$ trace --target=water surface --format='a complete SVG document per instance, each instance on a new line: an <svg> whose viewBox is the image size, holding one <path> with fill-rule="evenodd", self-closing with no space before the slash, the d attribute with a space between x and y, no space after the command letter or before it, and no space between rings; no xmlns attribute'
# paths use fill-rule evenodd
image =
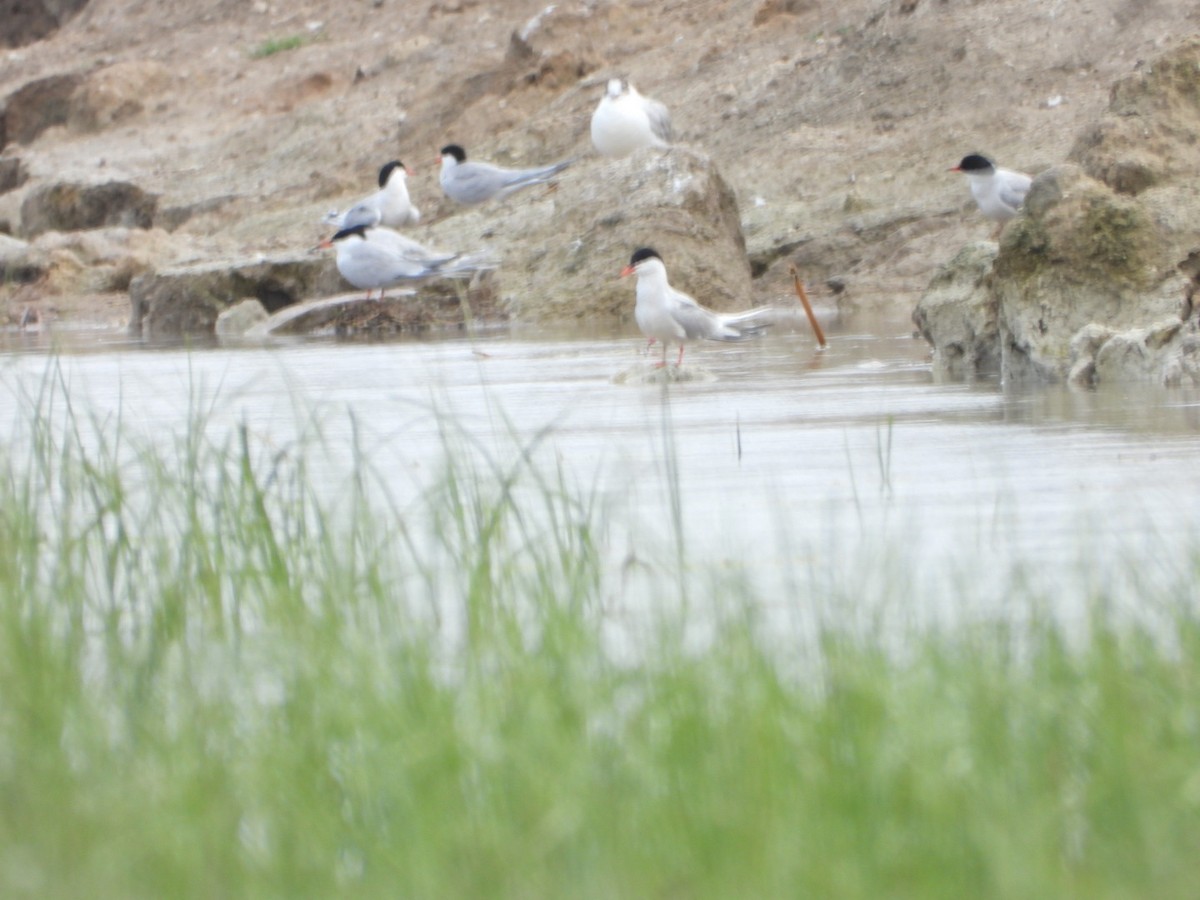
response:
<svg viewBox="0 0 1200 900"><path fill-rule="evenodd" d="M175 441L198 417L214 442L241 424L262 446L286 448L302 434L319 432L325 451L316 475L330 493L345 486L358 447L402 506L435 476L451 442L487 465L514 458L521 447L535 447L537 460L604 505L613 560L648 560L682 542L690 559L748 579L783 603L818 580L825 592L852 599L911 592L933 612L954 608L960 596L1002 609L1017 577L1072 604L1122 578L1132 594L1181 577L1200 544L1200 392L1133 385L1086 392L1058 386L1010 390L996 383L934 384L925 345L903 321L875 320L830 329L830 347L819 352L808 334L776 334L756 343L691 347L683 364L706 377L677 384L618 383L621 376L649 365L641 339L629 332L593 336L512 332L367 342L318 339L235 346L153 346L114 335L75 335L61 341L7 336L0 359L0 420L13 422L8 440L22 440L21 409L49 378L62 385L76 410L154 440Z"/></svg>

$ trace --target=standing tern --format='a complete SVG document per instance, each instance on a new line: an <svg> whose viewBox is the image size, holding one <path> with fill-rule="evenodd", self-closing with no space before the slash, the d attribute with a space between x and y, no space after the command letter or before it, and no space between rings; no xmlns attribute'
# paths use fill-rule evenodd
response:
<svg viewBox="0 0 1200 900"><path fill-rule="evenodd" d="M996 166L987 158L978 154L971 154L964 157L957 166L953 167L949 171L960 172L968 177L971 193L978 207L985 217L998 223L997 234L1006 222L1016 216L1030 188L1032 180L1028 175Z"/></svg>
<svg viewBox="0 0 1200 900"><path fill-rule="evenodd" d="M440 150L442 166L439 181L446 196L461 204L477 204L496 197L503 197L521 188L548 182L553 176L567 167L570 160L539 168L515 169L505 168L487 163L467 160L465 151L460 145L450 144Z"/></svg>
<svg viewBox="0 0 1200 900"><path fill-rule="evenodd" d="M420 219L420 212L410 199L406 183L409 171L401 160L392 160L381 167L378 177L379 190L355 204L343 212L332 211L325 216L323 221L339 230L361 224L370 226L381 225L392 228L416 225Z"/></svg>
<svg viewBox="0 0 1200 900"><path fill-rule="evenodd" d="M367 300L373 290L379 289L382 300L385 289L403 282L411 282L433 277L466 277L495 265L483 255L467 255L432 251L415 241L390 229L359 224L341 230L320 244L321 248L336 247L336 265L342 276L355 287L367 290Z"/></svg>
<svg viewBox="0 0 1200 900"><path fill-rule="evenodd" d="M622 157L644 147L664 149L670 146L672 139L672 130L668 108L662 103L642 95L629 83L619 78L608 80L606 92L591 117L591 137L596 150L604 156Z"/></svg>
<svg viewBox="0 0 1200 900"><path fill-rule="evenodd" d="M759 336L775 322L776 312L773 307L761 307L743 313L729 314L718 313L701 306L691 297L671 287L661 256L652 248L639 248L633 253L629 264L621 272L622 277L632 274L637 275L635 319L640 329L650 340L650 346L657 340L663 344L663 357L658 367L666 366L667 343L676 341L680 346L676 367L681 365L686 341L701 339L731 342L740 341Z"/></svg>

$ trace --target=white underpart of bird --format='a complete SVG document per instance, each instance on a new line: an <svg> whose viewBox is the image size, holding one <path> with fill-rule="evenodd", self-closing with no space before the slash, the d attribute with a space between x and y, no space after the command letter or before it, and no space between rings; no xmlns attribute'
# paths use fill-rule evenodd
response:
<svg viewBox="0 0 1200 900"><path fill-rule="evenodd" d="M967 176L971 193L981 213L987 218L1002 225L1016 216L1023 203L1032 183L1032 178L1026 174L995 166L990 160L980 154L970 154L962 159L951 171L959 172Z"/></svg>
<svg viewBox="0 0 1200 900"><path fill-rule="evenodd" d="M434 277L463 278L496 266L487 253L469 254L447 253L430 250L412 239L390 229L359 224L339 231L319 246L336 248L336 263L339 273L353 286L366 290L368 300L372 291L380 290L380 300L386 288L407 282L415 282Z"/></svg>
<svg viewBox="0 0 1200 900"><path fill-rule="evenodd" d="M462 146L452 144L442 148L439 181L446 196L459 203L466 205L478 204L494 198L503 197L519 189L551 181L555 175L570 165L570 160L543 167L520 169L506 168L483 162L468 161Z"/></svg>
<svg viewBox="0 0 1200 900"><path fill-rule="evenodd" d="M677 366L681 365L686 342L700 339L729 342L741 341L760 336L777 320L778 312L772 307L760 307L746 312L729 314L717 313L702 306L690 296L671 287L662 257L652 248L640 248L633 253L629 265L622 270L622 277L633 273L637 276L635 318L640 330L650 339L650 346L657 340L663 344L663 357L660 366L665 366L668 343L679 343Z"/></svg>
<svg viewBox="0 0 1200 900"><path fill-rule="evenodd" d="M591 138L596 149L602 156L623 157L643 148L668 148L672 140L672 129L668 108L660 102L642 95L631 85L619 78L608 80L606 91L591 118Z"/></svg>
<svg viewBox="0 0 1200 900"><path fill-rule="evenodd" d="M360 225L375 226L379 225L394 228L416 225L420 219L420 212L412 202L407 187L408 170L400 160L393 160L381 167L378 178L379 190L343 211L332 211L325 216L323 221L338 230Z"/></svg>

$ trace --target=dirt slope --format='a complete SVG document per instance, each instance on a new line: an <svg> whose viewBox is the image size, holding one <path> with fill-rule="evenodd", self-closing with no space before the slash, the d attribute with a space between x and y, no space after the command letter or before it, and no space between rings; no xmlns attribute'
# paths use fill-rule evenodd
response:
<svg viewBox="0 0 1200 900"><path fill-rule="evenodd" d="M737 194L761 300L788 291L787 262L799 262L821 301L837 290L844 309L870 304L909 309L935 267L990 228L969 206L965 183L946 170L968 151L981 150L1009 166L1035 172L1064 158L1080 129L1105 107L1111 82L1200 28L1200 9L1185 0L670 0L561 2L549 9L543 0L337 0L279 3L236 0L95 0L48 41L0 53L0 98L38 77L70 72L91 73L122 63L166 73L133 84L134 104L110 122L58 125L5 153L21 157L31 177L23 187L0 196L0 218L16 224L24 192L47 180L125 178L162 195L160 207L215 206L188 219L173 235L178 256L308 247L320 233L319 214L369 189L378 164L396 155L419 169L409 183L429 222L454 212L440 197L434 162L439 146L452 139L483 159L530 164L591 152L587 121L609 74L621 74L671 107L679 138L710 153ZM268 41L290 39L299 46L264 55Z"/></svg>

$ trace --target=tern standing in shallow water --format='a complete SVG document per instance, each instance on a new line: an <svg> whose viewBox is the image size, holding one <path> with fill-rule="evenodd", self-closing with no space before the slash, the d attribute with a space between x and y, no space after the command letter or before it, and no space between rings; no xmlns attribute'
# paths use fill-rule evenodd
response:
<svg viewBox="0 0 1200 900"><path fill-rule="evenodd" d="M1016 216L1031 186L1032 178L1025 174L996 166L987 158L978 154L971 154L964 157L951 171L962 173L968 177L971 193L982 214L998 224L996 235L1005 223Z"/></svg>
<svg viewBox="0 0 1200 900"><path fill-rule="evenodd" d="M678 367L682 364L685 342L698 339L731 342L746 340L760 335L774 323L777 314L773 307L761 307L743 313L725 314L715 312L701 306L692 297L671 287L662 257L652 248L639 248L633 252L629 265L622 270L622 277L632 274L637 275L635 319L640 329L650 340L650 346L657 340L663 344L663 357L659 367L666 366L667 343L679 343Z"/></svg>
<svg viewBox="0 0 1200 900"><path fill-rule="evenodd" d="M522 188L547 182L569 165L570 160L544 167L520 169L506 168L482 162L468 161L464 150L460 145L452 144L441 148L441 169L439 181L446 196L459 203L467 205L478 204L493 198L502 197Z"/></svg>
<svg viewBox="0 0 1200 900"><path fill-rule="evenodd" d="M457 253L441 253L430 250L417 242L390 229L359 224L342 229L318 246L324 248L335 247L338 272L353 286L366 290L368 300L372 291L378 289L382 300L386 288L405 282L414 282L433 277L466 277L478 271L493 268L494 264L481 255L467 256Z"/></svg>
<svg viewBox="0 0 1200 900"><path fill-rule="evenodd" d="M344 212L330 212L323 220L339 230L361 224L371 226L380 225L393 228L415 225L420 221L420 212L412 202L407 187L408 169L401 160L392 160L381 167L378 177L379 191L354 204Z"/></svg>
<svg viewBox="0 0 1200 900"><path fill-rule="evenodd" d="M608 80L606 92L593 114L590 127L593 144L599 153L606 156L622 157L644 147L667 149L672 142L672 130L669 112L664 104L642 95L629 83L618 78Z"/></svg>

